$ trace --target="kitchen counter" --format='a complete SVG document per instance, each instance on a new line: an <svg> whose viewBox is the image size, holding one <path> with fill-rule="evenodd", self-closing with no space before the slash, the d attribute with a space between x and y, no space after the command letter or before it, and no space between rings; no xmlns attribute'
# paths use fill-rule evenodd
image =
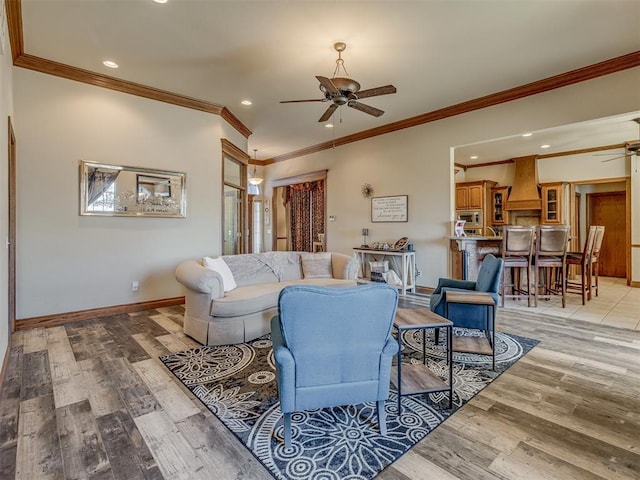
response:
<svg viewBox="0 0 640 480"><path fill-rule="evenodd" d="M496 256L501 255L502 236L476 236L458 237L452 236L448 237L450 241L451 263L451 270L453 278L475 281L476 280L480 265L485 256L490 253Z"/></svg>
<svg viewBox="0 0 640 480"><path fill-rule="evenodd" d="M501 236L485 236L473 235L475 236L471 236L461 237L453 236L447 237L451 240L468 241L474 241L495 240L499 240L501 241L503 237Z"/></svg>

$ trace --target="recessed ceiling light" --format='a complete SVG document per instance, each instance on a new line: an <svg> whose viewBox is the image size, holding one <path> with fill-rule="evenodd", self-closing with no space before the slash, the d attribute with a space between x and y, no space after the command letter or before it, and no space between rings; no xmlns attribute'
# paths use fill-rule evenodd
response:
<svg viewBox="0 0 640 480"><path fill-rule="evenodd" d="M325 127L328 128L333 128L334 126L333 124L329 123L325 124Z"/></svg>
<svg viewBox="0 0 640 480"><path fill-rule="evenodd" d="M521 137L528 137L532 136L532 133L525 133L521 135L523 136Z"/></svg>
<svg viewBox="0 0 640 480"><path fill-rule="evenodd" d="M119 66L116 62L109 60L105 60L104 62L103 60L103 65L104 65L109 68L118 68Z"/></svg>
<svg viewBox="0 0 640 480"><path fill-rule="evenodd" d="M545 145L541 145L540 148L547 149L545 148L550 148L550 145L548 144L543 144Z"/></svg>
<svg viewBox="0 0 640 480"><path fill-rule="evenodd" d="M242 100L241 103L243 105L248 106L252 105L252 102L249 100Z"/></svg>
<svg viewBox="0 0 640 480"><path fill-rule="evenodd" d="M470 159L474 160L479 158L477 157L479 156L474 155L469 157L471 158Z"/></svg>
<svg viewBox="0 0 640 480"><path fill-rule="evenodd" d="M163 4L167 3L168 0L152 0L156 3Z"/></svg>

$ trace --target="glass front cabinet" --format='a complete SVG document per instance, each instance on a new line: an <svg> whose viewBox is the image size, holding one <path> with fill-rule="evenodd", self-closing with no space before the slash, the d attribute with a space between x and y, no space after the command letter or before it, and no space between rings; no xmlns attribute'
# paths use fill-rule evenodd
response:
<svg viewBox="0 0 640 480"><path fill-rule="evenodd" d="M556 183L541 184L542 210L541 224L562 224L568 222L568 216L566 211L568 208L568 184L565 182L554 182Z"/></svg>
<svg viewBox="0 0 640 480"><path fill-rule="evenodd" d="M508 213L505 207L507 201L509 190L508 186L491 187L492 211L492 225L504 225L508 224Z"/></svg>

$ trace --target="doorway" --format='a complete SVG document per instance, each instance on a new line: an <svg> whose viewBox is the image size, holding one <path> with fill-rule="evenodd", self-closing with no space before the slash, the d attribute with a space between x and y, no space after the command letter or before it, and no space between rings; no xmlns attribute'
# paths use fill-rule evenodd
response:
<svg viewBox="0 0 640 480"><path fill-rule="evenodd" d="M626 191L591 193L587 194L587 204L589 225L605 225L605 231L599 259L599 274L603 276L620 277L626 278L627 274L626 243L626 202Z"/></svg>
<svg viewBox="0 0 640 480"><path fill-rule="evenodd" d="M326 170L314 172L276 180L273 181L273 246L275 251L312 251L313 242L319 239L318 234L325 234L326 226Z"/></svg>
<svg viewBox="0 0 640 480"><path fill-rule="evenodd" d="M229 255L247 253L249 246L249 230L247 222L248 215L247 210L247 191L246 193L248 155L227 140L222 138L222 177L223 181L222 204L222 255Z"/></svg>

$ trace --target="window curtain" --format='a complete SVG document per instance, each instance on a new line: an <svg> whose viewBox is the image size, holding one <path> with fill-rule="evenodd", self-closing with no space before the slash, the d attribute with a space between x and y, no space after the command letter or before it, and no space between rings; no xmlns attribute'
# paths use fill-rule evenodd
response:
<svg viewBox="0 0 640 480"><path fill-rule="evenodd" d="M121 170L102 170L95 168L88 172L88 206L91 205L107 191L116 180Z"/></svg>
<svg viewBox="0 0 640 480"><path fill-rule="evenodd" d="M318 233L324 233L325 217L325 180L316 180L318 181L288 185L286 189L285 205L289 205L289 221L291 230L290 241L290 247L292 251L312 251L312 242L318 239Z"/></svg>

